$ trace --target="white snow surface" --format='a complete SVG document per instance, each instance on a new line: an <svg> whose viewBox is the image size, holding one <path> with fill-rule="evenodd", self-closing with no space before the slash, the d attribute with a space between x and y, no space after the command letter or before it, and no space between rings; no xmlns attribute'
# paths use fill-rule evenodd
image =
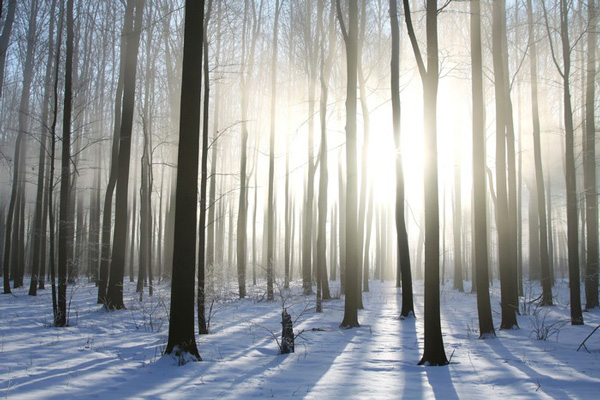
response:
<svg viewBox="0 0 600 400"><path fill-rule="evenodd" d="M371 281L371 291L363 294L365 309L359 311L360 328L339 329L344 307L343 298L324 302L324 313L315 313L314 296L302 296L299 281L289 290L279 291L274 302L267 302L264 287L250 287L250 295L244 300L237 299L233 285L215 295L209 335L196 336L203 362L192 362L181 366L170 356L162 356L167 341L170 288L168 282L157 286L153 297L144 296L140 302L133 283L125 282L126 310L108 312L96 303L97 291L93 284L81 283L68 287L69 328L52 327L52 311L49 285L35 297L27 296L28 279L24 288L14 290L12 295L0 295L0 395L6 398L25 399L187 399L208 398L247 399L269 397L279 398L358 399L497 399L598 399L600 395L600 329L587 340L585 349L577 350L582 341L600 324L600 310L584 313L585 326L570 326L568 282L558 282L554 288L555 307L531 308L528 315L518 316L519 330L497 330L497 338L478 339L478 320L475 294L457 292L448 284L441 288L441 314L445 348L451 364L441 367L417 366L423 347L423 281L414 283L416 318L400 320L401 292L390 282ZM296 352L288 355L278 355L277 339L281 334L281 316L282 302L295 320L294 332L304 331L296 340ZM497 328L500 322L499 290L496 282L491 289L494 323ZM524 302L536 298L540 290L539 285L526 285ZM549 329L552 336L546 340L536 340L536 327ZM340 293L337 285L332 282L332 294Z"/></svg>

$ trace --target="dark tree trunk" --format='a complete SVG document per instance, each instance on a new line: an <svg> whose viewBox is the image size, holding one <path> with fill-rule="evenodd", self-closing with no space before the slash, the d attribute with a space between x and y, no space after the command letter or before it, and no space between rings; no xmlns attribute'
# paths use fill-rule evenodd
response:
<svg viewBox="0 0 600 400"><path fill-rule="evenodd" d="M425 231L425 302L424 306L425 318L425 327L424 354L418 365L445 365L449 363L446 357L442 337L440 316L439 271L439 217L437 145L437 99L439 63L438 56L437 17L437 0L427 0L426 7L427 59L427 65L423 62L412 24L408 0L404 0L405 17L410 39L417 62L423 85L424 101L424 139L426 159L424 165Z"/></svg>
<svg viewBox="0 0 600 400"><path fill-rule="evenodd" d="M275 210L274 187L275 134L276 93L277 81L277 55L278 49L277 45L279 24L279 17L281 9L281 5L279 0L277 0L275 6L275 11L272 46L273 52L271 59L271 94L270 117L269 157L269 173L267 207L268 207L267 230L267 300L274 300L273 286L274 282L274 248Z"/></svg>
<svg viewBox="0 0 600 400"><path fill-rule="evenodd" d="M67 7L66 65L65 74L65 84L63 122L62 152L61 161L62 165L61 170L60 203L59 232L58 255L58 301L57 312L55 318L55 326L61 327L68 326L67 316L66 295L67 283L67 234L69 230L67 224L69 201L71 152L70 154L71 134L72 94L73 44L74 40L73 29L73 0L67 0Z"/></svg>
<svg viewBox="0 0 600 400"><path fill-rule="evenodd" d="M328 53L325 57L325 44L321 45L320 85L321 83L320 116L321 144L319 156L319 169L320 173L319 178L319 182L317 240L317 313L322 311L322 300L327 300L331 298L328 284L326 250L327 246L326 229L328 194L328 179L327 116L327 106L329 91L329 80L333 62L333 58L335 50L334 10L332 6L329 16L329 42L327 48ZM323 14L323 21L318 21L321 28L321 34L324 43L326 36L326 18Z"/></svg>
<svg viewBox="0 0 600 400"><path fill-rule="evenodd" d="M41 117L42 129L38 162L38 172L36 200L32 237L32 269L29 294L35 296L37 292L38 283L43 289L44 275L44 270L41 266L45 259L42 243L45 239L45 226L43 218L44 210L44 204L46 164L47 138L46 128L48 125L48 118L50 97L52 89L51 81L52 77L54 38L55 19L56 9L56 0L53 0L51 6L48 45L48 56L46 62L46 66L44 82L44 98L42 104L42 113Z"/></svg>
<svg viewBox="0 0 600 400"><path fill-rule="evenodd" d="M207 203L208 211L207 241L206 254L206 273L208 286L205 291L210 294L214 293L216 250L215 242L216 228L215 212L216 208L216 182L217 160L217 142L219 134L219 117L221 96L220 95L220 86L217 79L215 79L214 88L213 128L213 138L210 145L212 153L211 158L211 166L208 205ZM217 2L217 25L216 42L215 65L219 65L221 49L221 2Z"/></svg>
<svg viewBox="0 0 600 400"><path fill-rule="evenodd" d="M596 150L595 101L596 61L598 18L597 3L593 0L588 0L588 40L587 44L586 93L585 139L586 149L584 153L584 179L586 198L586 211L587 217L586 221L587 235L587 259L585 278L586 310L590 310L599 307L599 291L598 286L599 272L598 204L596 180Z"/></svg>
<svg viewBox="0 0 600 400"><path fill-rule="evenodd" d="M111 247L110 237L111 235L113 196L118 174L118 159L120 143L120 137L122 110L126 48L126 39L133 29L133 7L127 7L125 13L121 41L119 74L117 83L114 113L114 121L109 178L104 199L104 204L101 236L101 249L99 273L97 303L107 305L106 300L110 261Z"/></svg>
<svg viewBox="0 0 600 400"><path fill-rule="evenodd" d="M404 205L405 201L405 192L401 142L401 114L400 91L400 35L398 17L398 8L396 0L390 0L390 18L392 38L391 77L392 118L393 122L394 137L396 148L396 183L395 218L396 227L398 256L396 287L402 286L402 302L401 317L414 316L414 311L410 254L406 226Z"/></svg>
<svg viewBox="0 0 600 400"><path fill-rule="evenodd" d="M11 33L15 15L17 0L9 0L7 13L6 17L0 38L0 99L2 96L2 91L4 79L6 58L7 52L9 46L10 38Z"/></svg>
<svg viewBox="0 0 600 400"><path fill-rule="evenodd" d="M55 170L56 130L58 111L58 88L60 64L60 51L62 39L62 34L64 10L64 4L61 0L59 10L59 15L57 41L57 49L55 57L55 65L53 91L53 117L50 129L51 140L50 155L50 169L47 182L48 192L46 199L47 216L49 223L49 266L51 283L53 314L55 325L58 320L59 316L58 302L57 302L55 254L55 232L53 202L54 174Z"/></svg>
<svg viewBox="0 0 600 400"><path fill-rule="evenodd" d="M542 297L540 305L552 305L552 287L548 249L548 227L547 220L543 171L541 151L541 134L538 101L538 96L537 51L537 47L533 23L532 0L527 0L528 25L529 29L529 40L532 108L534 157L536 182L537 204L537 209L539 225L539 264L541 271L541 280L543 291Z"/></svg>
<svg viewBox="0 0 600 400"><path fill-rule="evenodd" d="M208 334L208 329L205 312L205 296L206 242L206 214L207 206L206 199L207 195L208 165L209 106L210 88L209 71L209 67L207 27L211 14L212 0L209 0L205 16L203 31L203 64L204 86L203 121L202 132L200 194L200 211L198 233L199 240L198 247L198 272L197 277L198 281L197 294L197 310L199 334Z"/></svg>
<svg viewBox="0 0 600 400"><path fill-rule="evenodd" d="M339 247L340 269L340 294L345 293L346 277L346 203L346 197L345 199L346 187L345 180L343 174L342 153L340 152L338 164L339 201L339 211L338 215L339 227Z"/></svg>
<svg viewBox="0 0 600 400"><path fill-rule="evenodd" d="M244 22L242 44L242 59L241 84L242 88L241 101L241 135L240 180L240 188L238 210L237 235L237 272L239 291L239 297L243 299L246 295L247 244L247 214L248 210L247 179L247 159L248 137L248 129L247 125L249 101L250 95L249 86L252 79L254 67L254 55L258 36L260 32L260 15L262 12L262 0L261 0L259 15L252 19L256 22L251 26L252 34L248 58L248 65L246 69L245 65L246 59L245 55L247 43L246 42L246 25L248 22L249 4L249 0L245 0ZM252 8L255 12L255 7L253 4Z"/></svg>
<svg viewBox="0 0 600 400"><path fill-rule="evenodd" d="M570 62L571 45L569 37L568 22L569 6L567 0L560 0L560 16L561 24L560 28L563 60L563 69L562 73L563 83L563 95L564 107L566 174L567 208L568 263L570 291L571 325L580 325L584 323L582 313L580 290L579 257L578 252L578 241L577 198L576 171L574 149L574 138L573 115L569 80L571 67Z"/></svg>
<svg viewBox="0 0 600 400"><path fill-rule="evenodd" d="M531 184L528 185L529 193L529 269L529 280L540 280L541 275L540 254L540 232L537 196L537 189ZM542 301L540 304L546 305Z"/></svg>
<svg viewBox="0 0 600 400"><path fill-rule="evenodd" d="M356 124L357 114L357 61L358 53L357 49L358 37L358 5L356 0L349 0L349 16L348 31L346 32L343 21L343 17L339 0L337 4L339 21L343 31L346 48L347 62L347 88L346 111L346 171L345 216L346 224L345 228L346 234L346 274L344 318L340 326L344 328L360 327L358 320L358 302L359 290L358 271L359 263L357 258L358 252L357 189L357 128Z"/></svg>
<svg viewBox="0 0 600 400"><path fill-rule="evenodd" d="M462 240L462 226L461 177L461 167L460 134L456 139L457 143L455 149L454 183L453 204L453 227L454 275L453 280L455 289L461 292L464 292L463 283L463 273Z"/></svg>
<svg viewBox="0 0 600 400"><path fill-rule="evenodd" d="M123 285L127 231L127 207L129 172L135 93L137 59L142 23L143 11L145 0L128 0L127 7L134 7L134 24L133 29L126 39L125 62L124 73L123 106L119 140L118 173L115 198L115 221L110 273L106 297L106 307L111 310L116 310L125 308L123 301Z"/></svg>
<svg viewBox="0 0 600 400"><path fill-rule="evenodd" d="M179 358L179 364L201 360L197 347L194 332L194 290L195 278L196 240L197 190L199 145L202 67L202 60L204 9L204 1L185 0L185 22L182 81L181 92L181 111L179 129L179 136L174 239L173 263L169 333L168 342L165 352Z"/></svg>
<svg viewBox="0 0 600 400"><path fill-rule="evenodd" d="M505 0L500 0L493 3L493 20L492 29L493 61L496 102L496 210L496 218L498 233L498 251L501 286L501 300L502 314L501 329L512 329L518 327L516 316L518 305L514 298L517 291L515 268L516 260L516 247L512 246L511 229L509 215L509 195L507 187L506 154L508 109L511 103L507 100L508 94L505 90L505 76L503 47L502 43L505 32L503 28L505 17Z"/></svg>

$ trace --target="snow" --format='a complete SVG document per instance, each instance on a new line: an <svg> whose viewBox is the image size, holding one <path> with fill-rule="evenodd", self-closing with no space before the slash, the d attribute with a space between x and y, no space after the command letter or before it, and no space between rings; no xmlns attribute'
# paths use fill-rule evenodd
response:
<svg viewBox="0 0 600 400"><path fill-rule="evenodd" d="M340 330L344 304L342 298L325 302L323 314L315 313L313 296L302 296L299 282L289 291L281 291L277 301L265 302L265 288L255 286L246 300L235 299L234 286L217 294L213 309L210 335L196 336L202 360L179 366L176 359L161 355L167 342L169 299L168 283L155 288L155 295L140 302L133 283L126 282L125 295L127 310L106 312L96 302L96 287L87 283L69 287L70 327L52 328L50 289L40 291L37 297L27 296L28 284L9 295L0 295L0 395L6 398L23 399L62 399L155 398L159 399L214 398L248 399L253 398L417 398L464 399L483 398L577 398L586 399L597 398L600 387L600 329L586 343L588 351L576 349L600 322L600 310L584 313L585 326L569 325L568 282L558 282L554 289L556 306L529 310L531 315L518 316L519 330L497 331L497 338L479 339L475 294L456 292L448 283L441 291L443 333L446 352L452 363L444 367L418 366L423 344L423 282L415 281L415 307L417 318L398 319L402 294L391 282L371 281L371 292L363 294L365 309L359 312L360 328ZM294 332L304 331L296 340L296 353L278 356L277 339L281 333L281 306L286 307L295 320ZM498 284L491 288L495 326L500 324ZM536 325L539 329L553 327L547 340L536 340ZM539 285L526 285L527 299L533 299L540 290ZM331 294L340 292L334 281Z"/></svg>

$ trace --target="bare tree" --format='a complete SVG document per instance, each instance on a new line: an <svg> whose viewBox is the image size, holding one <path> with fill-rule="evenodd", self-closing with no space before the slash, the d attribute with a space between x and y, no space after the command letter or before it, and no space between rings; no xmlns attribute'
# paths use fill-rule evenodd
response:
<svg viewBox="0 0 600 400"><path fill-rule="evenodd" d="M346 110L346 171L345 214L346 250L345 280L346 278L344 317L340 326L344 328L351 328L360 326L358 321L359 271L358 252L357 189L357 129L356 125L357 111L357 90L358 28L358 7L357 0L349 0L349 17L348 30L346 30L340 4L340 0L336 0L338 18L345 42L347 61L347 87Z"/></svg>
<svg viewBox="0 0 600 400"><path fill-rule="evenodd" d="M427 66L424 62L417 41L412 22L408 0L404 0L405 18L411 44L414 52L423 86L424 100L425 154L424 167L425 227L425 341L423 358L419 361L419 365L447 365L448 361L445 354L442 336L440 316L439 271L439 219L437 141L437 96L439 73L437 24L437 0L426 0Z"/></svg>
<svg viewBox="0 0 600 400"><path fill-rule="evenodd" d="M206 250L206 217L207 205L206 201L208 174L208 154L209 106L210 90L208 44L207 26L211 15L212 7L212 0L209 0L205 14L203 40L203 63L204 85L203 120L202 135L200 198L200 212L198 232L199 241L198 246L198 271L197 304L198 326L200 334L208 334L208 329L205 312L205 300Z"/></svg>
<svg viewBox="0 0 600 400"><path fill-rule="evenodd" d="M567 202L567 226L568 248L568 264L570 288L571 325L583 325L583 319L580 293L579 264L579 258L578 247L579 243L578 220L578 208L574 146L574 137L573 114L571 99L570 77L571 71L571 53L572 49L569 36L569 27L568 23L570 2L560 0L560 35L562 51L562 67L559 63L555 53L545 2L542 1L546 28L551 49L552 58L563 83L563 118L565 130L565 170Z"/></svg>
<svg viewBox="0 0 600 400"><path fill-rule="evenodd" d="M473 114L472 132L473 136L473 185L474 217L473 243L475 256L474 282L477 286L477 300L480 334L480 338L495 337L489 293L487 229L485 162L485 139L484 106L481 37L481 9L479 0L472 0L470 5L471 53L472 60L471 65L472 80Z"/></svg>
<svg viewBox="0 0 600 400"><path fill-rule="evenodd" d="M67 25L66 48L65 87L63 117L63 127L61 167L60 205L59 228L58 257L58 306L55 318L54 325L61 327L67 326L68 323L67 318L66 294L67 286L67 234L69 230L67 225L68 221L67 219L69 203L69 198L71 151L71 126L72 104L72 90L73 46L74 39L73 28L73 0L67 0Z"/></svg>
<svg viewBox="0 0 600 400"><path fill-rule="evenodd" d="M0 38L0 97L2 96L2 92L4 80L6 57L15 16L17 0L9 0L8 4L8 8L6 17Z"/></svg>
<svg viewBox="0 0 600 400"><path fill-rule="evenodd" d="M180 365L190 361L201 361L194 336L194 297L196 246L196 231L198 166L202 72L202 61L204 10L204 0L185 0L185 22L182 81L181 92L181 113L180 117L176 195L173 264L169 332L168 342L165 353L178 357Z"/></svg>
<svg viewBox="0 0 600 400"><path fill-rule="evenodd" d="M543 293L540 305L552 305L552 283L550 275L550 265L548 247L548 234L546 218L546 210L545 193L541 149L539 108L538 103L538 84L537 61L537 46L533 24L533 19L532 0L527 0L528 25L529 29L529 48L530 64L532 111L534 156L537 198L537 210L539 218L539 230L536 235L539 233L541 278Z"/></svg>
<svg viewBox="0 0 600 400"><path fill-rule="evenodd" d="M504 57L503 42L505 38L505 0L493 2L492 42L496 115L496 220L498 231L498 255L501 285L501 298L502 314L501 329L512 329L518 326L516 316L518 310L516 276L516 237L511 237L511 229L509 217L509 194L507 186L507 168L506 164L507 152L507 121L511 106L508 93L505 84L507 80L506 71L504 67Z"/></svg>
<svg viewBox="0 0 600 400"><path fill-rule="evenodd" d="M584 162L584 175L586 210L587 244L587 260L585 276L586 307L587 311L599 307L598 272L599 253L598 232L598 204L596 180L596 154L595 150L596 142L595 107L595 88L596 66L598 17L597 2L593 0L588 0L588 28L586 82L586 103L585 107L586 113L585 118L586 124Z"/></svg>
<svg viewBox="0 0 600 400"><path fill-rule="evenodd" d="M392 41L391 74L391 87L392 113L394 136L396 148L396 191L395 216L397 237L398 257L397 277L396 286L402 286L402 307L400 315L404 318L414 314L412 283L410 256L406 226L404 205L405 201L405 193L403 163L401 144L401 111L399 78L400 80L400 35L398 17L398 8L396 0L390 0L389 4L390 10L390 18Z"/></svg>
<svg viewBox="0 0 600 400"><path fill-rule="evenodd" d="M127 36L125 56L123 100L123 106L119 140L118 173L115 198L115 220L113 244L109 280L106 297L106 308L116 310L125 308L123 301L123 284L125 260L125 253L127 234L127 210L129 173L134 107L137 59L142 23L142 19L145 0L128 0L127 7L133 7L134 19L133 31Z"/></svg>

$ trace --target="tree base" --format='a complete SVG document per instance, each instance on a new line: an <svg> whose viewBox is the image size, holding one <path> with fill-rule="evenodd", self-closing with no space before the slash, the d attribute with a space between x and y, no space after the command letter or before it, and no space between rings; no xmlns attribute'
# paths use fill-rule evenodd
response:
<svg viewBox="0 0 600 400"><path fill-rule="evenodd" d="M423 358L419 361L418 365L429 366L444 366L449 364L449 362L446 357L445 355L441 356L433 357L429 357L423 356Z"/></svg>
<svg viewBox="0 0 600 400"><path fill-rule="evenodd" d="M171 349L167 348L164 355L169 355L177 361L179 366L185 365L189 362L196 362L203 361L194 343L194 346L187 346L184 348L180 348L179 346L175 346Z"/></svg>
<svg viewBox="0 0 600 400"><path fill-rule="evenodd" d="M357 320L355 321L351 321L344 319L340 325L340 328L345 329L351 329L356 327L360 327L360 325Z"/></svg>

